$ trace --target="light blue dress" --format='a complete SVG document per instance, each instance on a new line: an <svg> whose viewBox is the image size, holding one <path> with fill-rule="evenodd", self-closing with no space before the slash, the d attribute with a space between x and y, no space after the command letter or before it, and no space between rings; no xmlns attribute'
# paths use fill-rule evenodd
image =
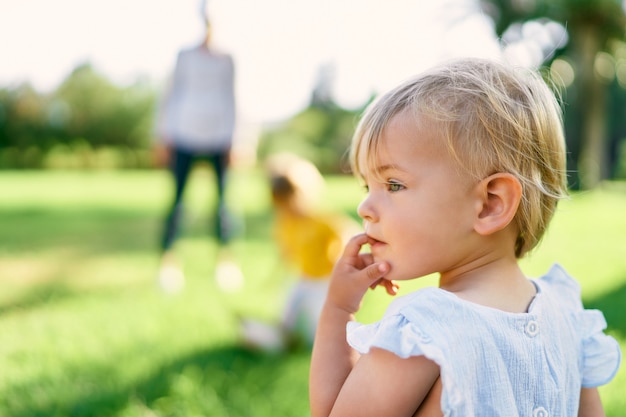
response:
<svg viewBox="0 0 626 417"><path fill-rule="evenodd" d="M348 323L348 343L360 353L366 353L373 347L385 349L403 357L424 355L439 365L443 389L440 405L445 416L498 416L569 417L577 415L581 387L593 387L605 384L616 375L621 359L620 347L615 339L603 333L607 323L599 310L584 310L581 300L579 284L558 265L554 265L546 275L532 281L537 289L537 294L526 313L510 313L465 301L451 293L438 288L426 288L396 299L391 303L382 320L372 324Z"/></svg>

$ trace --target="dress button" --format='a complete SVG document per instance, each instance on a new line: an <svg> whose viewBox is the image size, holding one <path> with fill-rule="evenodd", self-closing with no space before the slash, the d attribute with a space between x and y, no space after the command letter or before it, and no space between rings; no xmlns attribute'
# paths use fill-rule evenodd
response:
<svg viewBox="0 0 626 417"><path fill-rule="evenodd" d="M528 336L532 337L536 336L539 332L539 325L536 321L532 320L526 324L525 331Z"/></svg>
<svg viewBox="0 0 626 417"><path fill-rule="evenodd" d="M540 407L533 409L533 417L549 417L549 413L548 412L545 408L541 407Z"/></svg>

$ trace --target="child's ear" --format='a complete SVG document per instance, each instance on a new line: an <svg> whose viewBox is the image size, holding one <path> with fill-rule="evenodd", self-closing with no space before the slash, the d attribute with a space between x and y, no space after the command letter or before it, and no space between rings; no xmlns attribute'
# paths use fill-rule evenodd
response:
<svg viewBox="0 0 626 417"><path fill-rule="evenodd" d="M507 227L513 219L517 211L522 195L522 187L520 182L514 175L507 173L496 173L482 180L479 185L480 204L474 227L475 231L482 235L488 235L501 230Z"/></svg>

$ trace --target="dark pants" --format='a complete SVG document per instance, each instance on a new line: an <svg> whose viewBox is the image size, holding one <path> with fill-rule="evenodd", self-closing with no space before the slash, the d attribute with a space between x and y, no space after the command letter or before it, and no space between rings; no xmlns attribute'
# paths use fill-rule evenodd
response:
<svg viewBox="0 0 626 417"><path fill-rule="evenodd" d="M217 205L214 216L216 237L221 245L226 245L231 237L230 220L225 201L225 194L226 176L229 159L229 150L206 153L191 152L178 149L172 149L170 168L175 180L175 190L174 199L166 217L161 246L163 251L170 249L177 237L183 212L182 198L189 175L195 161L202 160L208 161L215 171L217 190Z"/></svg>

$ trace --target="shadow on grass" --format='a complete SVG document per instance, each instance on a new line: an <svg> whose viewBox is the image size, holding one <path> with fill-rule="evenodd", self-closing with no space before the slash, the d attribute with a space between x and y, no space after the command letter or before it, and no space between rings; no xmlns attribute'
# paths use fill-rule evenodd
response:
<svg viewBox="0 0 626 417"><path fill-rule="evenodd" d="M56 209L33 208L25 210L0 210L0 249L9 249L12 253L21 252L36 252L56 247L73 247L85 254L108 252L108 253L149 250L158 251L163 224L163 215L132 210L90 208L82 209ZM255 214L234 218L234 227L237 238L244 239L259 237L266 238L270 236L271 220L269 213ZM180 237L204 237L213 239L215 235L211 213L199 216L190 214L183 216Z"/></svg>
<svg viewBox="0 0 626 417"><path fill-rule="evenodd" d="M624 284L616 289L597 298L591 299L585 302L585 308L592 309L597 309L603 312L607 322L607 326L609 331L617 333L622 338L626 338L626 317L624 314L624 305L626 302L626 277L620 277L614 282L623 282Z"/></svg>
<svg viewBox="0 0 626 417"><path fill-rule="evenodd" d="M37 252L56 247L75 247L83 251L101 252L105 250L110 251L127 251L144 250L153 246L156 250L156 238L160 221L156 216L140 212L108 209L55 209L34 208L16 211L0 210L0 248L10 249L11 252Z"/></svg>
<svg viewBox="0 0 626 417"><path fill-rule="evenodd" d="M0 304L0 316L15 312L32 310L42 305L74 298L82 295L66 285L61 283L48 283L44 284L39 284L34 286L28 291L16 300Z"/></svg>
<svg viewBox="0 0 626 417"><path fill-rule="evenodd" d="M160 367L145 379L132 386L123 386L108 384L86 397L76 398L65 403L57 402L51 397L46 405L20 406L19 410L12 413L6 417L35 417L54 416L77 417L115 416L123 411L127 415L129 405L143 409L138 415L153 415L146 410L159 410L159 415L185 415L195 409L194 415L227 416L285 416L304 415L308 414L307 383L306 375L302 372L307 366L310 356L309 351L299 351L284 355L260 353L238 346L229 346L218 349L197 352Z"/></svg>

